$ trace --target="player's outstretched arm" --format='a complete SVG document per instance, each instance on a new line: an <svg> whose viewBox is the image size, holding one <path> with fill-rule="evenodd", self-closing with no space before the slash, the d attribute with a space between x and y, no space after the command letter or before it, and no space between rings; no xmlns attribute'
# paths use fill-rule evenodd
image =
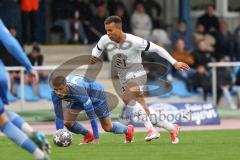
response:
<svg viewBox="0 0 240 160"><path fill-rule="evenodd" d="M54 91L52 91L51 95L52 101L54 108L55 118L55 122L56 130L63 129L64 127L64 120L63 115L62 102L59 97L58 97Z"/></svg>
<svg viewBox="0 0 240 160"><path fill-rule="evenodd" d="M4 25L0 19L0 40L9 52L9 53L13 55L16 60L24 66L28 72L32 72L32 66L29 60L24 52L22 48L16 39L10 34L8 30Z"/></svg>
<svg viewBox="0 0 240 160"><path fill-rule="evenodd" d="M99 143L99 135L98 126L97 117L95 113L93 105L90 98L89 97L87 93L83 90L81 90L81 93L79 95L75 94L74 97L79 103L83 104L84 109L90 121L94 136L94 143L97 144Z"/></svg>
<svg viewBox="0 0 240 160"><path fill-rule="evenodd" d="M21 63L26 69L29 73L31 79L36 83L37 83L39 78L38 77L38 73L35 71L33 71L32 66L29 60L24 52L22 48L16 39L10 34L8 30L4 25L0 19L0 40L2 43L6 48L9 52L10 53L15 57L17 61Z"/></svg>
<svg viewBox="0 0 240 160"><path fill-rule="evenodd" d="M99 136L98 125L97 118L95 114L94 109L92 105L92 104L92 103L85 106L84 107L85 110L87 115L89 118L93 132L94 136L94 140L93 142L94 144L98 144L99 142Z"/></svg>
<svg viewBox="0 0 240 160"><path fill-rule="evenodd" d="M163 48L153 43L148 41L149 42L147 42L149 46L148 49L149 47L148 51L157 53L160 56L164 58L170 62L174 67L177 70L183 71L190 70L190 68L187 64L182 62L178 62Z"/></svg>

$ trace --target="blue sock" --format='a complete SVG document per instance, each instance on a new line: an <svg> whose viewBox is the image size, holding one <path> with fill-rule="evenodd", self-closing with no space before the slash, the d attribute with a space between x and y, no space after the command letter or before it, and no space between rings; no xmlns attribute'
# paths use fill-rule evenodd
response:
<svg viewBox="0 0 240 160"><path fill-rule="evenodd" d="M113 122L112 124L113 128L112 126L112 132L116 134L127 133L127 129L128 129L126 125L124 125L121 123L117 122Z"/></svg>
<svg viewBox="0 0 240 160"><path fill-rule="evenodd" d="M55 125L57 130L65 128L64 127L64 121L60 118L56 117L55 120Z"/></svg>
<svg viewBox="0 0 240 160"><path fill-rule="evenodd" d="M84 136L88 134L89 131L83 127L80 123L76 122L75 122L73 126L70 128L68 128L68 130L76 134L80 134L84 135Z"/></svg>
<svg viewBox="0 0 240 160"><path fill-rule="evenodd" d="M10 122L6 122L1 129L2 132L12 141L18 145L22 148L26 150L30 153L32 153L36 150L37 146L25 135L22 131Z"/></svg>
<svg viewBox="0 0 240 160"><path fill-rule="evenodd" d="M6 112L8 116L8 117L12 123L20 129L22 129L23 124L26 123L19 115L12 111L7 110Z"/></svg>

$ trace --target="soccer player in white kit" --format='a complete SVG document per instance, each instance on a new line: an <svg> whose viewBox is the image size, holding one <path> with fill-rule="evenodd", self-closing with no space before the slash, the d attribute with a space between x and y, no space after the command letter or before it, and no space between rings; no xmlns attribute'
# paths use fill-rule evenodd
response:
<svg viewBox="0 0 240 160"><path fill-rule="evenodd" d="M122 21L120 17L116 16L111 16L106 19L104 23L107 34L102 36L92 51L92 55L90 59L90 63L93 64L97 62L97 58L101 55L103 51L107 52L113 64L111 69L114 69L117 73L119 80L121 86L123 90L123 94L121 96L124 102L128 107L132 108L135 115L140 115L139 119L144 119L144 124L147 130L147 135L145 140L148 141L159 138L160 134L154 128L149 117L150 112L142 94L142 85L144 85L146 81L146 73L141 64L142 62L141 54L143 50L144 51L154 52L167 60L173 65L175 69L180 71L189 70L190 68L188 65L182 62L178 62L163 48L149 41L143 39L139 37L128 33L124 33L122 29ZM172 124L166 121L161 121L157 123L157 126L167 129L171 135L171 143L179 143L178 135L180 127L174 124ZM139 81L138 77L141 77ZM142 117L146 117L145 119Z"/></svg>

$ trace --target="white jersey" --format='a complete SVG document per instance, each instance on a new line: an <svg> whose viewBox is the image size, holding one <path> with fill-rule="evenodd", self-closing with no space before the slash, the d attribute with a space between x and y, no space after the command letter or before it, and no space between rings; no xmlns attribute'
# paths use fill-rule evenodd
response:
<svg viewBox="0 0 240 160"><path fill-rule="evenodd" d="M92 56L99 57L104 50L108 53L109 58L112 62L112 67L118 75L120 82L122 86L126 86L129 81L134 79L139 85L144 85L146 81L146 73L141 63L142 63L141 53L144 51L154 52L166 59L173 65L176 61L176 60L172 58L170 54L163 48L151 42L145 40L137 36L131 35L133 34L127 34L126 32L126 38L123 44L120 44L113 41L106 35L102 36L92 51ZM138 80L136 78L140 77Z"/></svg>
<svg viewBox="0 0 240 160"><path fill-rule="evenodd" d="M104 50L108 53L109 59L112 60L113 56L118 54L122 54L126 56L126 64L133 63L142 63L142 60L141 55L142 51L156 52L158 54L162 57L169 61L172 65L176 62L176 60L172 58L168 52L163 48L151 42L145 40L137 36L135 36L131 34L126 33L126 37L125 41L121 46L120 44L113 41L106 35L102 36L95 47L93 48L92 52L92 56L99 57L103 51Z"/></svg>

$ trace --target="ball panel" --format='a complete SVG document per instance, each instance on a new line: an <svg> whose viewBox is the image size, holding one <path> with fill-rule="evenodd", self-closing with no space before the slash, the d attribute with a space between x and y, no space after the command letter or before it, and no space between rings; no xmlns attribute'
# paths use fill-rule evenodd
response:
<svg viewBox="0 0 240 160"><path fill-rule="evenodd" d="M53 138L53 141L55 145L62 147L68 147L72 142L72 135L68 130L64 129L59 129L61 130L57 130Z"/></svg>

